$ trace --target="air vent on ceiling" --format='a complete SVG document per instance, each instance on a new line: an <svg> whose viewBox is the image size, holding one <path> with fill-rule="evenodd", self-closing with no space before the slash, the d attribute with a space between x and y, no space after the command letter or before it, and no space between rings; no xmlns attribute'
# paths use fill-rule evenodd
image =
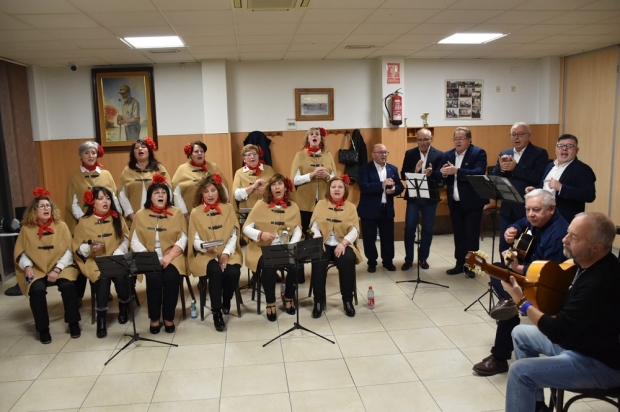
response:
<svg viewBox="0 0 620 412"><path fill-rule="evenodd" d="M349 45L345 46L345 49L353 50L370 49L374 48L376 46L372 45Z"/></svg>
<svg viewBox="0 0 620 412"><path fill-rule="evenodd" d="M180 51L178 49L162 48L158 49L150 49L149 51L150 53L159 54L172 54L177 53Z"/></svg>
<svg viewBox="0 0 620 412"><path fill-rule="evenodd" d="M311 0L232 0L235 9L244 9L256 11L264 11L285 10L301 8L307 8Z"/></svg>

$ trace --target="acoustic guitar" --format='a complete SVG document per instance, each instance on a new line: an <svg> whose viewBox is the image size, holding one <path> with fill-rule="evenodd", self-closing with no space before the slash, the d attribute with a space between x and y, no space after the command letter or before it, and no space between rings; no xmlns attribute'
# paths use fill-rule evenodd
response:
<svg viewBox="0 0 620 412"><path fill-rule="evenodd" d="M529 230L525 230L521 235L518 240L516 240L511 248L504 252L504 263L506 267L510 267L511 263L515 260L522 263L524 259L533 243L534 239Z"/></svg>
<svg viewBox="0 0 620 412"><path fill-rule="evenodd" d="M465 265L476 274L486 274L504 281L509 282L510 275L514 277L519 285L523 290L526 299L542 312L549 315L556 315L563 306L566 295L576 273L576 265L567 263L559 264L555 262L538 260L531 263L525 276L516 273L487 263L488 256L480 251L468 253Z"/></svg>

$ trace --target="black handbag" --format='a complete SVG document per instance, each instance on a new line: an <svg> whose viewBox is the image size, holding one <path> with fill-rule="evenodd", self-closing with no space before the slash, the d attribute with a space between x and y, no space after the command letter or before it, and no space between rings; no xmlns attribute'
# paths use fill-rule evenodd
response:
<svg viewBox="0 0 620 412"><path fill-rule="evenodd" d="M347 136L351 144L351 149L345 149L341 148L338 153L338 159L340 163L347 165L352 165L358 163L358 153L351 138L350 134L347 133L343 140L343 147L347 139Z"/></svg>

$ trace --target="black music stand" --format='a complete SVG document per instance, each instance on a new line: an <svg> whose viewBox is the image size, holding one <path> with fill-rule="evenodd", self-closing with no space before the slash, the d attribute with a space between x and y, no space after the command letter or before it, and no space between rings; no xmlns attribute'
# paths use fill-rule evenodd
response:
<svg viewBox="0 0 620 412"><path fill-rule="evenodd" d="M127 253L123 255L100 256L95 258L96 265L99 269L101 277L115 278L116 277L125 277L128 284L128 290L132 291L131 284L131 279L138 275L143 273L162 272L162 268L158 257L155 252L141 252L137 253ZM166 345L178 347L176 344L140 337L136 330L134 312L132 302L135 297L130 291L129 311L130 310L133 327L133 335L125 334L124 336L131 337L130 341L120 349L103 364L106 365L131 344L140 340L158 343Z"/></svg>
<svg viewBox="0 0 620 412"><path fill-rule="evenodd" d="M516 189L507 178L491 175L471 175L466 177L478 195L484 199L495 199L495 212L494 216L497 216L498 208L498 200L520 203L524 203L523 199ZM493 289L491 282L489 282L489 287L483 294L463 310L466 311L477 302L480 303L488 314L494 305L494 299L497 295ZM495 242L496 235L495 230L495 217L492 220L492 247L491 262L494 262ZM480 300L488 293L489 295L489 305L488 310Z"/></svg>
<svg viewBox="0 0 620 412"><path fill-rule="evenodd" d="M309 263L313 261L322 260L323 254L323 238L313 238L298 243L268 246L261 247L265 266L270 267L283 268L287 266ZM264 347L279 338L295 330L300 329L304 330L335 344L335 342L305 327L300 324L299 315L298 279L296 279L294 284L295 290L294 302L296 307L296 314L297 318L292 327L263 345Z"/></svg>
<svg viewBox="0 0 620 412"><path fill-rule="evenodd" d="M427 176L423 173L405 173L405 179L407 182L407 189L409 198L414 198L427 199L430 201L439 201L440 197L436 181L432 180L428 180ZM394 283L412 282L416 284L411 300L413 300L418 287L420 283L428 284L446 288L449 288L449 286L420 279L420 267L418 263L417 268L417 278L414 280L408 280L398 281ZM420 213L418 213L418 224L416 230L416 235L417 255L419 261L421 240L420 225Z"/></svg>

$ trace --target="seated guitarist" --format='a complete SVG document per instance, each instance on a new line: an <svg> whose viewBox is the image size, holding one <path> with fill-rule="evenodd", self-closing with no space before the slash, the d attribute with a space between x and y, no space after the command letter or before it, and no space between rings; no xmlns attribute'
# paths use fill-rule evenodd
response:
<svg viewBox="0 0 620 412"><path fill-rule="evenodd" d="M535 411L548 411L544 403L543 388L550 387L569 389L583 388L602 389L620 387L620 312L617 304L620 300L620 261L611 252L615 231L614 223L602 213L580 213L575 216L563 240L565 256L573 259L578 269L561 310L555 317L544 314L526 301L520 304L520 311L528 317L534 325L520 325L513 332L516 360L511 366L508 376L505 411L510 412ZM515 302L521 302L524 293L511 276L511 283L502 283ZM539 357L539 353L547 356Z"/></svg>
<svg viewBox="0 0 620 412"><path fill-rule="evenodd" d="M504 234L505 239L508 244L513 244L517 238L524 232L530 231L533 238L533 242L521 263L514 259L508 269L525 276L531 262L538 260L554 261L561 264L564 260L562 238L567 234L568 222L557 212L554 196L541 189L536 189L525 195L525 205L526 217L519 220L508 227ZM485 358L480 362L473 366L473 370L480 376L490 376L508 371L508 361L511 357L513 349L511 332L520 322L517 309L514 302L503 288L500 280L492 277L491 282L497 295L502 299L491 311L491 316L498 320L494 346L491 350L491 355ZM496 266L505 267L502 263L495 263Z"/></svg>

